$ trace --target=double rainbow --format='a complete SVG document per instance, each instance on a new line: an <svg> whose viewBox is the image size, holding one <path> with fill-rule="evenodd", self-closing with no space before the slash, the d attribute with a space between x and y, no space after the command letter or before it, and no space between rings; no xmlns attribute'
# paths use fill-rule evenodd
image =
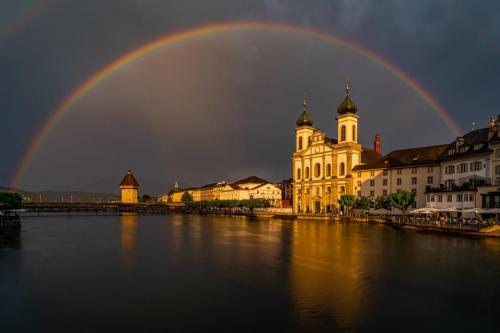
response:
<svg viewBox="0 0 500 333"><path fill-rule="evenodd" d="M187 30L167 35L149 42L125 54L90 77L72 91L49 116L33 137L19 162L11 185L16 188L27 169L34 154L54 127L63 116L67 112L84 96L101 82L113 74L128 65L137 62L147 55L163 47L187 40L229 31L247 31L252 30L279 31L305 35L313 37L345 47L354 51L386 69L402 81L426 101L456 136L462 134L459 126L441 104L422 86L408 74L384 58L365 48L343 38L309 28L276 23L258 22L237 22L233 23L220 23L195 27Z"/></svg>

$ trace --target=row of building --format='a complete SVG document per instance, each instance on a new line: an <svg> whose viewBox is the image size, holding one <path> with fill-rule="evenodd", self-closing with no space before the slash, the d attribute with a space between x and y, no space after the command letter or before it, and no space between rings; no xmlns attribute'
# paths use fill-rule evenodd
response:
<svg viewBox="0 0 500 333"><path fill-rule="evenodd" d="M338 200L345 194L369 198L386 197L400 189L415 193L414 208L454 208L459 209L500 207L500 119L490 119L488 127L474 130L448 143L430 146L396 150L383 156L381 138L377 133L371 149L358 143L358 108L351 98L349 85L347 81L345 98L337 108L337 139L328 137L326 133L313 126L313 120L308 111L307 95L304 96L303 112L297 119L295 133L295 150L292 154L292 165L293 177L278 184L253 176L230 183L222 181L197 188L182 188L176 183L169 193L159 197L158 201L180 203L185 192L189 193L193 201L263 199L269 199L274 206L292 206L295 213L329 213L338 208ZM130 170L121 182L122 202L137 203L139 185Z"/></svg>
<svg viewBox="0 0 500 333"><path fill-rule="evenodd" d="M272 206L281 207L282 203L282 195L281 184L274 184L264 179L255 176L251 176L231 183L224 181L209 184L199 187L181 188L178 183L173 186L169 193L153 199L158 202L171 203L183 203L183 197L186 193L190 195L191 200L195 202L203 201L222 200L238 200L261 199L269 200ZM139 184L130 169L123 179L120 184L122 203L137 203L139 200ZM287 189L291 193L290 188Z"/></svg>
<svg viewBox="0 0 500 333"><path fill-rule="evenodd" d="M308 113L306 95L304 99L304 110L297 120L295 134L296 148L292 155L294 212L299 213L328 213L337 208L339 199L346 194L373 198L384 197L400 189L415 193L414 209L426 207L467 209L472 208L491 208L500 206L500 117L496 120L490 118L489 127L473 130L450 143L431 146L397 150L382 156L380 135L376 134L373 148L367 148L358 143L358 120L357 107L350 97L349 86L347 82L345 100L337 107L337 139L327 137L325 132L313 126L313 120Z"/></svg>
<svg viewBox="0 0 500 333"><path fill-rule="evenodd" d="M274 184L266 180L256 176L251 176L231 183L224 181L208 184L198 188L181 188L178 183L174 185L170 192L162 197L162 201L166 202L179 203L183 201L182 198L184 193L188 193L194 202L201 201L224 200L238 200L261 199L269 200L273 206L280 207L282 203L282 191L279 184Z"/></svg>

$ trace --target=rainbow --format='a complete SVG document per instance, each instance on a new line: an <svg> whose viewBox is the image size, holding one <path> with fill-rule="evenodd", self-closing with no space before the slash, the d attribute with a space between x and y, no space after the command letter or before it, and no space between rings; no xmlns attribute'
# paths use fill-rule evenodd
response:
<svg viewBox="0 0 500 333"><path fill-rule="evenodd" d="M343 46L354 51L386 69L401 80L426 101L456 136L461 135L461 129L445 109L427 90L408 74L384 58L365 48L343 38L306 27L288 25L279 23L257 22L234 22L232 23L219 23L195 27L190 29L167 35L151 41L127 53L94 74L73 90L57 107L35 134L18 163L13 179L12 186L16 187L24 175L34 154L51 130L63 116L67 112L84 96L101 82L126 66L136 62L151 53L165 46L192 39L229 31L265 30L270 31L280 31L306 35Z"/></svg>
<svg viewBox="0 0 500 333"><path fill-rule="evenodd" d="M0 30L0 42L4 41L8 39L18 31L30 22L35 17L40 15L49 5L52 0L32 0L31 3L25 5L21 7L17 14L15 15L2 26Z"/></svg>

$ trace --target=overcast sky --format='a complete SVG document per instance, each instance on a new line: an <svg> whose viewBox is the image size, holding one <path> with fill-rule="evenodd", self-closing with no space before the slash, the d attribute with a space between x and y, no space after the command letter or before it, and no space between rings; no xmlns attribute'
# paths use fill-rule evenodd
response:
<svg viewBox="0 0 500 333"><path fill-rule="evenodd" d="M272 31L235 31L207 36L165 47L120 71L101 83L74 106L40 146L19 186L34 190L79 190L117 192L117 183L129 167L133 169L145 192L154 194L166 192L174 181L190 186L254 175L277 181L291 176L290 155L293 149L295 120L302 110L302 91L310 91L310 111L316 126L326 131L328 136L336 138L335 121L336 107L344 98L343 79L346 74L351 75L352 97L359 106L361 143L370 147L376 132L382 135L384 153L399 148L444 143L453 140L454 134L422 98L391 73L352 50L305 35ZM0 4L0 136L2 144L0 163L0 186L11 183L18 162L35 132L67 94L94 73L125 53L157 37L203 24L252 20L283 23L308 27L348 39L380 55L410 74L444 106L466 132L473 122L484 128L489 117L500 114L500 3L496 1L451 1L273 0L251 1L227 0L194 1L190 0L85 0L3 0Z"/></svg>

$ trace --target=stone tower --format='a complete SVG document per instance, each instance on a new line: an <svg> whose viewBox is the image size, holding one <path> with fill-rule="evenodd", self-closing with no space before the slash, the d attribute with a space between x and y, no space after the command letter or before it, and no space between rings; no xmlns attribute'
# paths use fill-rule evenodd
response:
<svg viewBox="0 0 500 333"><path fill-rule="evenodd" d="M138 198L139 194L138 190L140 186L133 174L131 170L129 170L122 180L120 184L121 196L121 202L124 203L131 204L138 203Z"/></svg>

